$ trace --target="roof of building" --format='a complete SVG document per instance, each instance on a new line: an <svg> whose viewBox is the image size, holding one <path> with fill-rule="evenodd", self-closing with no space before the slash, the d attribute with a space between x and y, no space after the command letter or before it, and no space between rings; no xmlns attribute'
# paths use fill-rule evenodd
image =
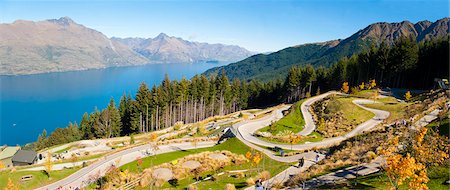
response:
<svg viewBox="0 0 450 190"><path fill-rule="evenodd" d="M20 150L20 147L18 146L16 147L7 147L2 151L0 153L0 160L2 160L6 158L13 157L18 150Z"/></svg>
<svg viewBox="0 0 450 190"><path fill-rule="evenodd" d="M20 162L29 163L33 163L37 157L37 153L35 151L27 150L20 150L13 156L12 161L15 162Z"/></svg>

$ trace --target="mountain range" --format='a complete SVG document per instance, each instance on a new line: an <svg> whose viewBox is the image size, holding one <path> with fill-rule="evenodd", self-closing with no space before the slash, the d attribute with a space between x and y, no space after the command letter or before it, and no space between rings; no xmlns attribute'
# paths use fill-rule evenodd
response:
<svg viewBox="0 0 450 190"><path fill-rule="evenodd" d="M224 66L212 68L203 74L209 75L224 70L230 78L237 78L245 80L256 79L266 81L271 79L278 78L285 75L290 67L294 65L302 65L311 64L314 66L328 66L336 62L344 57L348 57L363 50L368 48L373 44L378 44L382 42L393 44L395 40L401 37L409 37L414 39L418 42L434 38L444 37L449 35L449 22L450 18L443 18L435 22L425 21L421 21L414 24L408 21L393 23L381 22L372 24L359 31L347 38L318 43L312 43L289 47L273 53L267 54L257 54L241 61Z"/></svg>
<svg viewBox="0 0 450 190"><path fill-rule="evenodd" d="M255 53L238 46L192 42L174 37L170 37L162 33L153 39L133 38L109 38L100 32L77 23L68 17L60 18L34 22L35 21L18 20L9 24L0 24L0 75L15 75L70 71L93 69L112 67L149 64L154 63L192 63L213 61L214 62L233 62L241 60Z"/></svg>
<svg viewBox="0 0 450 190"><path fill-rule="evenodd" d="M151 60L157 61L163 63L191 63L213 61L228 62L232 62L244 59L254 54L247 50L238 46L218 44L212 44L188 41L181 38L171 37L163 33L154 38L117 38L113 37L112 40L126 45L136 52Z"/></svg>

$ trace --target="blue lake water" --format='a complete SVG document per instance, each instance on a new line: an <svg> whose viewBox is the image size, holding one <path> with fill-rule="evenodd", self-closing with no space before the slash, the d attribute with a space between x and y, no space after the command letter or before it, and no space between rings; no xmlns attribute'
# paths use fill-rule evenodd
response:
<svg viewBox="0 0 450 190"><path fill-rule="evenodd" d="M140 66L111 68L95 70L16 76L0 76L0 145L6 144L10 145L23 144L35 141L40 133L45 129L50 132L59 127L65 127L70 121L79 123L84 112L92 112L95 107L102 109L106 107L112 96L118 105L121 96L125 93L134 95L139 85L142 81L146 82L150 88L154 84L159 84L167 73L171 79L180 79L183 77L190 78L196 74L200 74L210 68L224 64L196 63L198 64L157 64Z"/></svg>

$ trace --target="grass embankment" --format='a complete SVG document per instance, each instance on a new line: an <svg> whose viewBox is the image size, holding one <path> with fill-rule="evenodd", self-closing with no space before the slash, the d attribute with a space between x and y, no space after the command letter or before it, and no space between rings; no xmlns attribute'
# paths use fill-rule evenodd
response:
<svg viewBox="0 0 450 190"><path fill-rule="evenodd" d="M74 168L60 170L56 171L51 171L50 174L50 178L48 178L46 174L42 171L22 171L10 172L10 170L0 172L0 189L4 189L7 185L8 183L8 179L10 178L14 184L19 185L19 189L33 189L47 185L62 179L66 177L80 169L80 167L72 167ZM22 176L32 175L34 179L27 181L21 182L21 180Z"/></svg>
<svg viewBox="0 0 450 190"><path fill-rule="evenodd" d="M347 183L337 185L333 186L324 186L318 187L324 189L360 189L380 189L378 190L390 189L390 185L389 180L385 172L380 173L372 174L371 175L359 177L356 179L351 180ZM444 182L450 178L450 172L449 174L450 166L441 166L439 167L435 167L428 170L428 176L430 180L427 184L428 188L432 190L449 190L450 186L444 185ZM405 185L400 186L399 190L409 190L407 184L403 184Z"/></svg>
<svg viewBox="0 0 450 190"><path fill-rule="evenodd" d="M301 109L301 105L306 99L299 101L292 106L289 113L284 117L276 122L257 131L262 132L266 132L270 133L274 136L286 136L285 132L291 132L294 134L299 132L304 129L305 122L302 113ZM318 132L314 132L309 135L302 137L301 140L296 143L298 144L302 144L306 142L317 142L323 140L323 138ZM280 144L289 144L289 143L278 138L265 137L261 137L263 140Z"/></svg>
<svg viewBox="0 0 450 190"><path fill-rule="evenodd" d="M301 104L306 100L301 100L293 105L288 115L287 115L278 121L270 125L259 130L259 131L264 132L269 132L275 135L282 132L286 130L291 131L294 133L296 133L300 132L303 128L305 124L301 110Z"/></svg>
<svg viewBox="0 0 450 190"><path fill-rule="evenodd" d="M355 93L352 93L351 96L361 98L369 99L374 98L380 94L375 90L373 89L370 90L365 90L359 91Z"/></svg>
<svg viewBox="0 0 450 190"><path fill-rule="evenodd" d="M214 189L223 189L225 185L229 183L233 184L238 188L242 188L246 186L245 180L255 176L259 173L257 170L261 171L266 170L270 172L272 176L275 175L290 166L289 164L278 162L270 159L266 155L262 154L263 158L260 162L257 168L249 162L241 165L231 165L225 167L219 171L214 171L202 173L201 176L205 177L208 175L214 175L216 179L215 181L203 181L196 184L199 189L205 189L209 188ZM235 138L233 138L221 144L211 147L192 150L180 151L162 154L151 157L142 158L143 164L143 168L146 168L157 165L175 160L191 154L194 154L206 151L227 150L233 153L245 155L248 151L253 151L248 147ZM178 186L174 187L167 183L162 188L179 189L185 189L190 184L195 182L193 175L178 181ZM235 170L246 170L251 169L253 170L244 172L247 177L237 178L232 177L225 173L219 176L213 174ZM126 164L120 168L123 170L128 169L131 171L137 171L137 161ZM142 188L147 190L148 188Z"/></svg>
<svg viewBox="0 0 450 190"><path fill-rule="evenodd" d="M352 130L358 125L370 119L375 116L372 112L366 110L358 106L352 102L354 100L358 98L343 96L332 96L326 98L321 101L314 103L312 108L316 117L318 121L317 126L317 131L323 136L327 138L332 137L340 136L346 134Z"/></svg>
<svg viewBox="0 0 450 190"><path fill-rule="evenodd" d="M407 116L407 112L406 111L409 104L410 103L403 102L399 102L393 97L385 97L387 98L382 98L375 101L377 101L381 103L369 104L365 105L365 107L376 109L384 110L390 112L390 116L386 119L386 123L390 123L395 122L395 121L406 117Z"/></svg>

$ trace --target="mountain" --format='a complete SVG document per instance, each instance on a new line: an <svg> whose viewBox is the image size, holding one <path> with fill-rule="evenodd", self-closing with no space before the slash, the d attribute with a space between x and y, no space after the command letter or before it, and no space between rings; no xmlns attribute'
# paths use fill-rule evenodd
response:
<svg viewBox="0 0 450 190"><path fill-rule="evenodd" d="M283 76L292 65L302 65L311 64L315 66L328 66L334 63L344 57L348 57L365 49L370 47L373 43L378 44L382 42L391 44L397 39L401 37L410 37L419 42L429 39L443 37L449 35L449 22L450 18L443 18L435 22L425 21L421 21L414 24L408 21L396 23L391 23L381 22L372 24L343 40L334 40L326 42L300 45L286 48L270 54L258 54L238 62L232 63L226 66L216 67L206 71L204 74L208 75L218 72L223 69L230 78L238 78L246 80L257 79L265 81Z"/></svg>
<svg viewBox="0 0 450 190"><path fill-rule="evenodd" d="M53 19L35 22L31 21L19 20L12 23L0 24L0 75L18 75L83 70L122 66L139 65L153 63L185 63L208 62L235 62L255 54L238 46L218 44L212 44L187 41L180 38L170 37L163 33L152 39L138 38L109 38L100 32L86 27L73 21L68 16L57 19Z"/></svg>
<svg viewBox="0 0 450 190"><path fill-rule="evenodd" d="M18 20L10 24L0 24L0 75L7 75L28 74L69 71L102 68L117 66L135 65L144 64L149 62L146 58L135 52L126 46L108 38L104 34L76 23L68 17L35 22L31 21Z"/></svg>
<svg viewBox="0 0 450 190"><path fill-rule="evenodd" d="M163 63L191 63L211 61L230 62L238 61L255 54L241 47L232 45L214 44L203 43L186 41L181 38L171 37L163 33L154 38L112 38L112 40L126 45L135 51L152 61Z"/></svg>

